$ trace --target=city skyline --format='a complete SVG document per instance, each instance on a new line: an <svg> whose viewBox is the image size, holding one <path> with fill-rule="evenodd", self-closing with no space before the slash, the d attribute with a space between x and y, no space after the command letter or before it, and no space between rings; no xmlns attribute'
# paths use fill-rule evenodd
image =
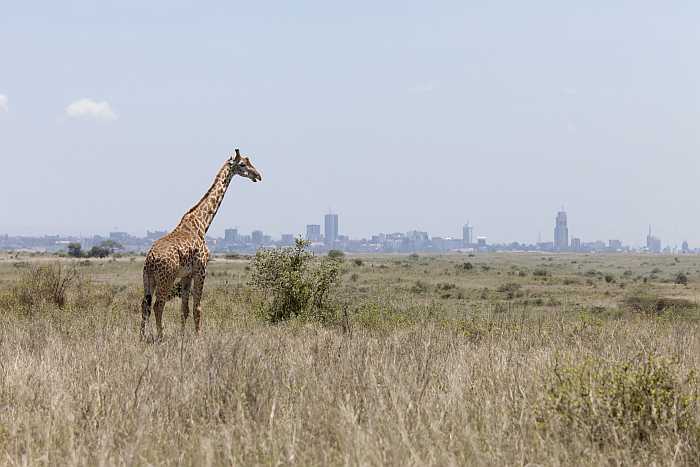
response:
<svg viewBox="0 0 700 467"><path fill-rule="evenodd" d="M237 228L226 228L222 237L212 233L206 235L210 242L214 242L214 250L223 246L258 249L259 247L292 245L295 238L304 238L317 248L321 246L326 249L338 248L365 252L368 244L381 244L390 251L413 251L424 250L446 251L466 249L478 250L519 249L523 248L528 250L584 252L589 251L648 251L654 253L681 251L687 253L696 250L689 247L689 241L683 240L681 245L663 244L661 238L652 234L652 228L649 224L645 241L641 244L627 243L618 238L598 239L583 238L575 232L570 235L568 228L568 216L563 207L556 214L552 241L540 238L535 242L516 240L509 242L490 242L485 232L474 236L474 226L468 221L462 225L461 236L441 235L420 230L376 232L362 237L352 237L339 231L339 214L330 212L323 215L324 229L322 234L320 224L306 224L304 232L284 232L276 236L258 229L251 230L249 234L242 232ZM70 240L77 240L93 247L106 239L126 244L141 246L150 244L154 240L166 234L165 230L147 230L145 237L121 231L111 231L106 237L99 234L80 236L45 235L38 237L11 236L12 239L23 239L40 244L43 238L58 244L65 244ZM0 233L0 250L12 244L7 234Z"/></svg>
<svg viewBox="0 0 700 467"><path fill-rule="evenodd" d="M325 241L328 237L327 233L329 229L334 230L334 239L341 235L355 239L369 238L376 233L391 233L417 231L430 232L414 225L408 228L378 229L358 235L350 235L339 230L339 214L331 212L319 216L322 223L314 224L306 224L300 229L277 229L272 231L253 226L247 231L251 233L263 232L272 238L279 238L285 235L291 235L316 242ZM532 244L545 243L549 241L548 236L542 237L541 231L533 236L514 237L502 241L503 233L487 231L484 227L475 234L475 226L468 220L460 228L456 228L449 232L432 232L437 236L444 238L465 238L466 234L475 244L477 237L485 237L493 244L506 244L515 243ZM563 206L556 214L553 236L550 240L555 250L565 250L573 246L573 242L590 241L594 238L580 234L581 230L570 233L568 226L568 215ZM68 233L55 231L30 234L16 234L5 231L0 231L0 235L9 235L19 237L37 237L58 235L67 237L86 238L102 234L93 232ZM637 247L650 247L651 224L647 224L649 231L646 238L638 237L630 241L614 234L595 238L599 241L614 239L628 246ZM236 227L211 228L208 236L216 238L234 239L246 230ZM117 232L126 233L135 237L139 237L145 234L144 238L152 238L154 233L165 234L169 229L158 228L136 231L124 230L116 226L101 233ZM700 242L683 235L681 240L676 243L669 241L664 245L676 247L688 242L695 244ZM557 231L561 232L558 244ZM653 238L658 240L657 232Z"/></svg>

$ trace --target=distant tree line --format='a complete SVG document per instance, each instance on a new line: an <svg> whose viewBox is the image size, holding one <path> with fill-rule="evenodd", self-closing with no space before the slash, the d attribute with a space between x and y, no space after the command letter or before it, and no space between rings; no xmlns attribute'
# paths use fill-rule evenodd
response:
<svg viewBox="0 0 700 467"><path fill-rule="evenodd" d="M103 258L111 255L117 250L119 250L123 248L121 244L112 240L106 240L97 245L92 247L87 251L83 251L81 243L73 242L68 244L67 249L68 256L79 258Z"/></svg>

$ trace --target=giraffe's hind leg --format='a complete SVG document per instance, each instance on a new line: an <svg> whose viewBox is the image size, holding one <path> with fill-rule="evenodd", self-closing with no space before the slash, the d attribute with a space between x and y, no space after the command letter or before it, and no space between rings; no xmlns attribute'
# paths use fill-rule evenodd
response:
<svg viewBox="0 0 700 467"><path fill-rule="evenodd" d="M147 322L150 316L152 303L153 291L153 278L149 273L145 271L143 280L144 282L144 297L142 301L142 318L141 322L140 333L141 339L145 339L145 330Z"/></svg>

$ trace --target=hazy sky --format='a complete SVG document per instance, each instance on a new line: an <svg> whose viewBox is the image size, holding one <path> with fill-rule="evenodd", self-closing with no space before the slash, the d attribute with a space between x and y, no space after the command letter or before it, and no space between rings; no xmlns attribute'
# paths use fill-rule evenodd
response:
<svg viewBox="0 0 700 467"><path fill-rule="evenodd" d="M426 230L432 235L461 236L461 225L468 220L491 242L551 240L556 212L563 204L569 215L569 233L587 240L616 238L641 245L649 223L665 243L700 245L700 60L700 3L696 1L501 1L207 2L122 0L118 1L4 2L0 31L0 234L93 234L118 229L141 235L148 229L171 229L208 187L225 158L236 146L249 155L264 177L262 184L235 178L210 233L220 235L227 226L246 232L258 228L272 234L302 232L306 223L319 223L330 207L340 214L340 232L356 237L387 231Z"/></svg>

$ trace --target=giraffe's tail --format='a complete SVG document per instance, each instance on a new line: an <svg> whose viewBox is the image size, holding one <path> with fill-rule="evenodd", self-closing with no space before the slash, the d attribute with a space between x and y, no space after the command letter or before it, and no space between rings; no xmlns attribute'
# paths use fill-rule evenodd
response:
<svg viewBox="0 0 700 467"><path fill-rule="evenodd" d="M152 299L153 293L156 285L155 280L155 275L147 263L144 267L143 274L144 300L145 298L149 303Z"/></svg>

